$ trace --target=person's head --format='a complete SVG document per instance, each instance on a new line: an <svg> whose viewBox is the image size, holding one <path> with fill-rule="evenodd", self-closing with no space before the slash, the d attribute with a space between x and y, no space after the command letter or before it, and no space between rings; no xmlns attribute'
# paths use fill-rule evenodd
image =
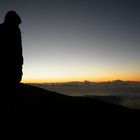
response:
<svg viewBox="0 0 140 140"><path fill-rule="evenodd" d="M21 19L19 15L14 11L8 11L6 15L5 16L4 23L5 23L12 26L19 26L20 23L21 25Z"/></svg>

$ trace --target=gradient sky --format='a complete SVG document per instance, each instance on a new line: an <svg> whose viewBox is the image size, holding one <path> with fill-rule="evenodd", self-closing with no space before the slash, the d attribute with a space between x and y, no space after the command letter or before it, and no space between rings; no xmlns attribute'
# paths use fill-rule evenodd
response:
<svg viewBox="0 0 140 140"><path fill-rule="evenodd" d="M114 80L118 79L127 80L135 80L140 81L140 0L0 0L0 21L2 24L6 12L10 10L15 10L21 17L23 22L20 26L22 33L22 39L24 60L23 73L24 73L22 82L46 82L69 81L84 81L82 80L99 81Z"/></svg>

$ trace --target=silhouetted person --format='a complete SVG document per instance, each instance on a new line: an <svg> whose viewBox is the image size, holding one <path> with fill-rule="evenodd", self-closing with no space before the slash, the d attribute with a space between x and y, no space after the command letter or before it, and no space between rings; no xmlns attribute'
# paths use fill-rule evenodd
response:
<svg viewBox="0 0 140 140"><path fill-rule="evenodd" d="M3 49L2 54L3 52L3 64L4 68L3 69L3 73L9 77L12 83L14 77L15 79L15 83L16 85L19 84L22 78L22 68L23 62L22 49L21 32L19 26L21 23L21 19L19 15L14 11L9 11L5 16L4 22L0 25L0 32L1 48ZM14 69L15 67L15 71ZM8 72L7 70L8 68ZM13 72L14 70L14 74ZM7 80L8 82L8 79Z"/></svg>
<svg viewBox="0 0 140 140"><path fill-rule="evenodd" d="M4 119L7 120L3 123L7 122L7 129L9 124L9 122L8 120L12 118L16 102L16 97L15 87L16 85L16 89L19 84L22 78L22 66L23 64L22 47L21 32L19 26L21 23L21 19L19 15L14 11L9 11L5 16L4 22L1 24L0 25L0 66L1 64L0 70L2 77L0 80L1 82L0 86L1 88L0 103L0 107L2 107L2 114L4 114ZM10 131L8 129L6 131ZM6 126L6 124L3 125Z"/></svg>

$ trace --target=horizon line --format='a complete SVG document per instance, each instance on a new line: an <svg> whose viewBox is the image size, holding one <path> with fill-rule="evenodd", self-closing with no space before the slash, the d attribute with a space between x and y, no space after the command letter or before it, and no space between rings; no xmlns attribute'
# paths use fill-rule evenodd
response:
<svg viewBox="0 0 140 140"><path fill-rule="evenodd" d="M76 82L82 82L80 83L89 82L96 83L109 82L117 81L128 82L140 82L140 80L125 80L117 79L115 80L106 80L100 81L96 81L90 80L92 81L88 80L82 80L84 81L78 80L64 81L55 81L53 82L49 81L51 82L47 81L38 82L36 81L37 82L29 81L31 82L21 81L21 83L30 84L39 84L52 83L63 83Z"/></svg>

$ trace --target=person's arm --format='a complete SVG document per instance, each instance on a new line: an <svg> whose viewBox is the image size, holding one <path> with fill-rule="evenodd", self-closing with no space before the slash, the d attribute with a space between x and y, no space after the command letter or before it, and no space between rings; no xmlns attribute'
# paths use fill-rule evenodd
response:
<svg viewBox="0 0 140 140"><path fill-rule="evenodd" d="M19 48L18 53L18 58L21 65L23 65L23 54L22 43L21 32L19 28L19 37L18 41L19 39L18 46L18 50Z"/></svg>

